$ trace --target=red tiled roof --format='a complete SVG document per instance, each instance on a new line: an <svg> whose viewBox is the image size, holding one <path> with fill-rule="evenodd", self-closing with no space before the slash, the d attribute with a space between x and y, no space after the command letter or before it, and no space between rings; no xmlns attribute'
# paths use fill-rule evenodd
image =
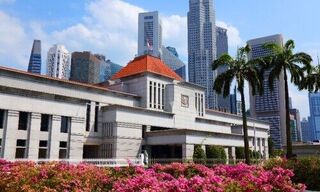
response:
<svg viewBox="0 0 320 192"><path fill-rule="evenodd" d="M142 55L144 56L137 57L132 61L130 62L123 68L111 78L113 80L131 76L143 73L148 72L156 74L170 78L175 80L182 81L182 78L178 75L171 69L158 58L150 55Z"/></svg>

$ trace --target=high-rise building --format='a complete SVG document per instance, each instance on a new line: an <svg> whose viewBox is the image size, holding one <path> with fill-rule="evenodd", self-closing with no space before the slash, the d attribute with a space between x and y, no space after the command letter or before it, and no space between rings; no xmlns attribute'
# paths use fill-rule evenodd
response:
<svg viewBox="0 0 320 192"><path fill-rule="evenodd" d="M297 128L296 121L294 116L290 114L290 122L291 136L292 142L296 142L298 141L298 137Z"/></svg>
<svg viewBox="0 0 320 192"><path fill-rule="evenodd" d="M290 114L293 115L294 119L296 123L297 140L297 141L301 142L302 140L302 135L301 124L300 113L298 109L295 109L291 108L290 110Z"/></svg>
<svg viewBox="0 0 320 192"><path fill-rule="evenodd" d="M73 52L72 54L71 71L71 75L70 80L87 83L94 84L100 83L100 66L101 60L99 59L94 55L90 52L84 51L86 52Z"/></svg>
<svg viewBox="0 0 320 192"><path fill-rule="evenodd" d="M320 93L309 93L309 100L310 118L309 124L310 126L310 139L313 140L320 140Z"/></svg>
<svg viewBox="0 0 320 192"><path fill-rule="evenodd" d="M107 61L104 55L100 54L94 54L100 61L99 79L99 82L104 82L110 79L111 79L112 76L111 71L111 63Z"/></svg>
<svg viewBox="0 0 320 192"><path fill-rule="evenodd" d="M286 142L286 121L285 114L286 116L285 107L285 100L284 81L284 77L283 73L280 75L279 80L275 80L273 84L273 91L270 90L268 80L269 72L266 72L264 78L263 86L264 88L264 94L260 95L252 96L250 93L250 102L251 116L270 123L270 134L274 144L275 148L280 149ZM263 46L267 43L275 43L282 46L283 44L283 38L281 34L274 35L255 39L253 39L247 42L251 48L251 51L249 55L249 59L254 59L270 55L273 53L269 50L265 49Z"/></svg>
<svg viewBox="0 0 320 192"><path fill-rule="evenodd" d="M162 42L162 26L158 11L153 11L155 12L149 12L141 13L139 14L138 33L138 56L146 54L149 54L154 56L159 57L161 56Z"/></svg>
<svg viewBox="0 0 320 192"><path fill-rule="evenodd" d="M216 77L217 72L212 70L212 66L211 65L213 60L216 59L216 37L215 14L214 5L213 0L189 0L188 25L188 57L189 79L190 82L206 87L206 108L218 108L217 96L213 88L213 83Z"/></svg>
<svg viewBox="0 0 320 192"><path fill-rule="evenodd" d="M111 70L111 77L109 79L123 68L124 67L120 65L111 61L112 60L107 60L106 62L110 64Z"/></svg>
<svg viewBox="0 0 320 192"><path fill-rule="evenodd" d="M216 27L216 44L217 58L218 58L224 54L227 54L228 52L228 42L227 29L225 29L221 27ZM218 109L224 111L231 112L231 109L230 96L224 97L223 94L219 94L217 100ZM227 70L227 66L222 66L217 69L217 75L219 75L223 73Z"/></svg>
<svg viewBox="0 0 320 192"><path fill-rule="evenodd" d="M28 72L40 74L41 72L41 40L34 40L33 45L30 56L28 68Z"/></svg>
<svg viewBox="0 0 320 192"><path fill-rule="evenodd" d="M139 13L138 40L138 56L149 54L159 58L168 66L184 79L186 78L185 72L186 70L185 64L178 58L178 53L174 47L166 47L162 45L162 29L161 20L157 11L152 12Z"/></svg>
<svg viewBox="0 0 320 192"><path fill-rule="evenodd" d="M49 76L58 78L63 79L68 79L70 78L71 60L71 55L64 45L60 45L56 44L54 46L49 49L47 56L47 75Z"/></svg>
<svg viewBox="0 0 320 192"><path fill-rule="evenodd" d="M307 142L307 141L311 141L310 136L310 130L309 121L305 118L303 118L303 120L301 122L302 138L302 141Z"/></svg>
<svg viewBox="0 0 320 192"><path fill-rule="evenodd" d="M184 63L177 57L178 55L178 54L175 48L171 47L169 47L169 49L163 46L162 49L162 51L161 60L173 70L181 77L185 80L186 78L186 67Z"/></svg>

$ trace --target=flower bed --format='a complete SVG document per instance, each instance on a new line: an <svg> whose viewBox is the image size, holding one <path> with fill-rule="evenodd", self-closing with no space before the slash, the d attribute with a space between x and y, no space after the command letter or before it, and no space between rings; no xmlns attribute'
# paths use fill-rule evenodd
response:
<svg viewBox="0 0 320 192"><path fill-rule="evenodd" d="M209 168L202 165L173 163L166 165L156 165L147 169L140 167L110 168L99 168L92 165L81 164L77 165L69 165L61 163L49 163L37 165L31 162L20 162L12 163L5 161L0 161L0 187L1 191L81 191L117 191L121 192L144 191L152 191L156 192L161 191L165 192L184 191L188 192L199 191L216 191L220 192L229 191L283 191L288 192L299 191L303 191L305 186L301 184L293 184L291 178L293 175L292 171L277 167L267 170L259 166L250 166L243 164L239 164L235 166L221 165Z"/></svg>

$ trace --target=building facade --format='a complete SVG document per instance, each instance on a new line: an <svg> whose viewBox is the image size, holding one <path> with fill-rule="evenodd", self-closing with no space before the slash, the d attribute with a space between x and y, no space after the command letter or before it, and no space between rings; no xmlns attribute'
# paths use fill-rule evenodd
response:
<svg viewBox="0 0 320 192"><path fill-rule="evenodd" d="M173 70L181 77L185 80L186 80L186 68L185 64L175 55L179 55L178 54L175 48L171 47L166 47L162 46L162 51L161 60Z"/></svg>
<svg viewBox="0 0 320 192"><path fill-rule="evenodd" d="M310 118L309 124L310 126L310 139L313 140L320 140L320 93L309 93L309 100Z"/></svg>
<svg viewBox="0 0 320 192"><path fill-rule="evenodd" d="M112 60L108 60L105 62L109 63L109 64L111 68L111 77L108 79L112 79L110 78L122 69L124 67L120 65L111 61Z"/></svg>
<svg viewBox="0 0 320 192"><path fill-rule="evenodd" d="M63 79L69 79L70 77L71 63L71 55L64 45L57 45L58 44L55 45L49 49L47 56L47 75L49 76L58 78Z"/></svg>
<svg viewBox="0 0 320 192"><path fill-rule="evenodd" d="M213 83L217 75L217 71L213 71L211 65L212 61L216 59L216 37L215 14L214 5L213 0L189 0L188 25L188 63L189 81L196 84L200 85L206 88L205 94L206 96L206 104L207 108L213 109L217 109L218 107L217 95L213 89Z"/></svg>
<svg viewBox="0 0 320 192"><path fill-rule="evenodd" d="M273 83L273 91L270 90L268 80L269 72L265 72L264 81L263 85L264 89L264 94L254 96L250 95L250 105L251 113L252 117L260 119L270 123L270 134L274 144L275 148L280 149L286 142L286 134L285 101L284 80L284 76L282 72L280 78ZM283 39L282 35L274 35L250 40L246 43L251 47L251 51L249 55L249 59L254 59L272 54L270 50L263 49L263 45L266 43L276 43L282 46L283 44Z"/></svg>
<svg viewBox="0 0 320 192"><path fill-rule="evenodd" d="M95 84L100 83L101 66L100 64L104 62L98 58L93 54L90 52L85 51L83 52L73 52L72 54L71 67L71 73L70 80L75 81L86 83Z"/></svg>
<svg viewBox="0 0 320 192"><path fill-rule="evenodd" d="M42 63L41 58L41 41L39 40L34 40L30 56L29 61L28 68L28 72L39 74L41 73L41 67Z"/></svg>
<svg viewBox="0 0 320 192"><path fill-rule="evenodd" d="M111 78L108 88L95 85L63 80L46 76L0 67L0 133L1 145L0 156L5 159L26 158L30 159L47 158L51 159L68 158L72 159L93 158L137 158L142 151L147 150L150 158L192 158L195 144L206 145L219 145L225 148L228 158L235 158L235 147L243 147L242 120L241 116L205 109L205 89L200 86L185 82L159 59L148 55L136 58ZM259 144L257 148L266 159L268 155L268 135L269 125L259 120L248 118L248 124L250 147L253 148L252 143L254 136Z"/></svg>
<svg viewBox="0 0 320 192"><path fill-rule="evenodd" d="M144 55L145 54L150 54L154 56L159 57L161 56L162 46L162 26L158 11L153 11L155 12L151 12L139 13L138 30L138 56Z"/></svg>

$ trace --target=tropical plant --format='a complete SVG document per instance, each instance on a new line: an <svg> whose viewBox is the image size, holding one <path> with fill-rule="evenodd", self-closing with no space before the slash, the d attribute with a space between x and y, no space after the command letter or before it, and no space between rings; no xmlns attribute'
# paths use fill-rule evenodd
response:
<svg viewBox="0 0 320 192"><path fill-rule="evenodd" d="M306 89L310 92L318 92L320 88L320 65L319 62L317 66L312 66L311 70L303 80L300 86L300 90L305 89Z"/></svg>
<svg viewBox="0 0 320 192"><path fill-rule="evenodd" d="M301 89L304 81L305 74L310 72L312 68L310 64L312 60L311 56L303 52L294 53L295 44L293 40L288 40L283 46L279 44L271 43L264 44L264 48L270 51L270 55L257 60L260 65L260 68L264 69L264 73L269 73L268 81L270 90L273 91L274 89L274 82L282 78L284 79L285 87L285 99L286 121L286 137L287 151L286 155L289 159L293 156L292 149L292 143L290 125L289 97L288 82L288 73L291 77L290 81Z"/></svg>
<svg viewBox="0 0 320 192"><path fill-rule="evenodd" d="M230 87L233 81L235 80L237 84L237 89L241 96L241 100L242 104L241 107L242 111L243 129L244 138L245 156L246 163L250 165L249 144L248 138L247 119L246 108L244 90L245 82L247 82L251 85L252 95L256 95L257 91L261 94L263 92L262 81L261 75L259 74L260 70L257 67L253 61L248 61L248 53L251 51L248 45L239 49L236 58L232 58L230 55L226 54L223 55L218 59L213 62L213 71L220 67L224 66L228 69L217 77L214 83L214 90L219 94L223 93L224 98L225 97L230 94Z"/></svg>

